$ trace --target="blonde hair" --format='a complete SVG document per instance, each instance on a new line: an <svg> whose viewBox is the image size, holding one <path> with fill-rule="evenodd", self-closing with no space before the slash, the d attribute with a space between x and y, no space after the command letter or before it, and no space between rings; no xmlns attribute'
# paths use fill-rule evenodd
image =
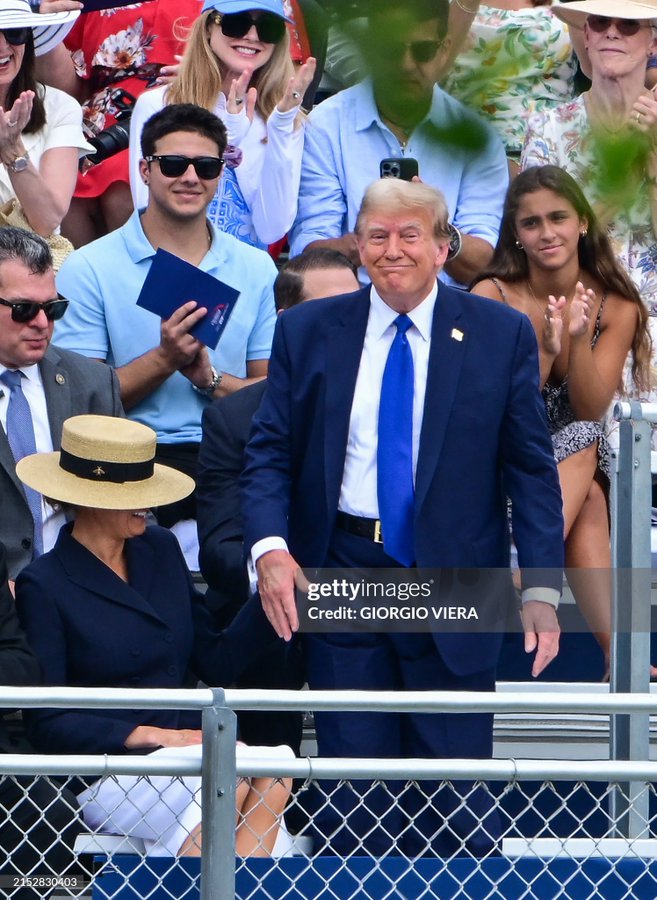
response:
<svg viewBox="0 0 657 900"><path fill-rule="evenodd" d="M356 234L361 235L365 219L375 210L382 209L389 213L419 209L429 213L432 219L434 237L441 240L449 239L451 235L448 227L449 213L443 194L435 188L420 182L410 182L391 177L385 177L371 184L365 192L357 218L355 228Z"/></svg>
<svg viewBox="0 0 657 900"><path fill-rule="evenodd" d="M209 37L215 10L210 10L204 15L199 16L187 32L185 49L178 74L167 90L166 104L193 103L214 113L219 93L223 90L227 97L231 85L222 85L225 75L220 62L211 48ZM283 39L274 46L273 54L267 63L253 73L249 87L255 87L257 91L256 111L266 121L278 102L284 96L289 80L295 73L289 50L290 39L287 28Z"/></svg>

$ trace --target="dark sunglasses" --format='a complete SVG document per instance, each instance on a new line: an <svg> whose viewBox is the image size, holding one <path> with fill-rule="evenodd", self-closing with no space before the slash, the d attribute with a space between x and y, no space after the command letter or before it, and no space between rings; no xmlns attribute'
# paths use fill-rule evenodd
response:
<svg viewBox="0 0 657 900"><path fill-rule="evenodd" d="M422 64L427 63L434 59L443 42L436 40L426 40L407 43L393 41L385 42L383 49L387 58L392 61L402 59L408 49L414 62L418 64Z"/></svg>
<svg viewBox="0 0 657 900"><path fill-rule="evenodd" d="M284 19L274 14L265 12L256 19L246 12L232 14L225 14L213 13L211 17L212 21L221 28L222 33L227 37L236 38L244 37L254 25L259 39L264 43L277 44L283 39L286 28Z"/></svg>
<svg viewBox="0 0 657 900"><path fill-rule="evenodd" d="M221 172L224 162L223 158L206 156L192 158L180 155L154 155L146 156L145 160L150 164L155 161L159 162L161 172L165 177L174 178L182 176L192 164L198 177L204 180L211 180L217 178Z"/></svg>
<svg viewBox="0 0 657 900"><path fill-rule="evenodd" d="M598 33L605 33L614 23L621 36L630 37L636 35L644 25L641 21L634 19L627 19L613 18L604 16L590 15L587 19L587 23L591 31Z"/></svg>
<svg viewBox="0 0 657 900"><path fill-rule="evenodd" d="M61 319L65 313L70 302L58 295L58 298L41 303L35 301L23 300L8 301L0 297L0 305L5 306L11 309L11 317L13 321L20 323L26 323L31 321L36 318L41 311L44 312L48 321L55 321Z"/></svg>
<svg viewBox="0 0 657 900"><path fill-rule="evenodd" d="M32 29L28 27L23 27L25 28L0 29L6 40L11 46L18 46L26 44L32 33Z"/></svg>

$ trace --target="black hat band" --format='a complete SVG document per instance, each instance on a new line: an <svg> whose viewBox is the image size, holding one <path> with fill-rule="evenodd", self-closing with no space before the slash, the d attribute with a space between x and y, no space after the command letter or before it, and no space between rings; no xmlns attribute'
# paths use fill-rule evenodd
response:
<svg viewBox="0 0 657 900"><path fill-rule="evenodd" d="M130 462L122 463L99 460L92 460L76 456L63 449L60 453L60 467L70 473L87 480L99 482L121 483L142 481L154 476L154 460L152 459L142 462Z"/></svg>

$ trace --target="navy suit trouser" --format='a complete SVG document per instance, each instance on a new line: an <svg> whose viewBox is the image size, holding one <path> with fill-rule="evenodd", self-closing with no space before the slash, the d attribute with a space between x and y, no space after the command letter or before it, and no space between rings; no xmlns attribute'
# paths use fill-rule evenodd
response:
<svg viewBox="0 0 657 900"><path fill-rule="evenodd" d="M362 852L377 856L397 852L412 856L427 854L450 857L457 852L481 856L494 852L502 827L486 788L466 781L447 784L425 781L414 783L358 781L347 784L321 782L313 813L317 851L347 855ZM445 665L430 633L336 633L304 635L310 689L415 690L495 690L495 670L491 669L468 676L457 676ZM351 713L325 712L315 714L319 755L323 757L422 758L491 758L493 717L487 714ZM384 553L381 545L336 529L325 567L356 568L392 568L398 565Z"/></svg>

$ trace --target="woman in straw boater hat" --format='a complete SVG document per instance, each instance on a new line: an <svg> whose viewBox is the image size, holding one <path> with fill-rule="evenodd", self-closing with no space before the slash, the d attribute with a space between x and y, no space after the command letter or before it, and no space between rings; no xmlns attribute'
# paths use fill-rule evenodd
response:
<svg viewBox="0 0 657 900"><path fill-rule="evenodd" d="M126 419L86 415L70 418L64 423L60 452L35 454L21 459L16 472L24 483L74 511L74 520L62 528L55 547L28 566L16 581L17 610L30 643L41 663L45 685L178 688L194 685L199 678L211 685L229 684L274 637L257 601L246 605L227 631L214 632L202 597L195 591L175 536L164 528L146 525L148 508L178 500L192 492L193 480L174 469L154 463L157 434L148 427ZM78 796L86 825L96 831L142 837L152 855L199 855L201 848L200 777L118 777L96 781ZM198 711L49 709L26 712L28 733L40 752L110 754L151 752L201 754L201 719ZM290 787L287 781L253 777L238 784L236 850L239 855L271 854ZM263 748L264 755L291 755L289 748ZM258 748L238 746L238 755L257 755Z"/></svg>

